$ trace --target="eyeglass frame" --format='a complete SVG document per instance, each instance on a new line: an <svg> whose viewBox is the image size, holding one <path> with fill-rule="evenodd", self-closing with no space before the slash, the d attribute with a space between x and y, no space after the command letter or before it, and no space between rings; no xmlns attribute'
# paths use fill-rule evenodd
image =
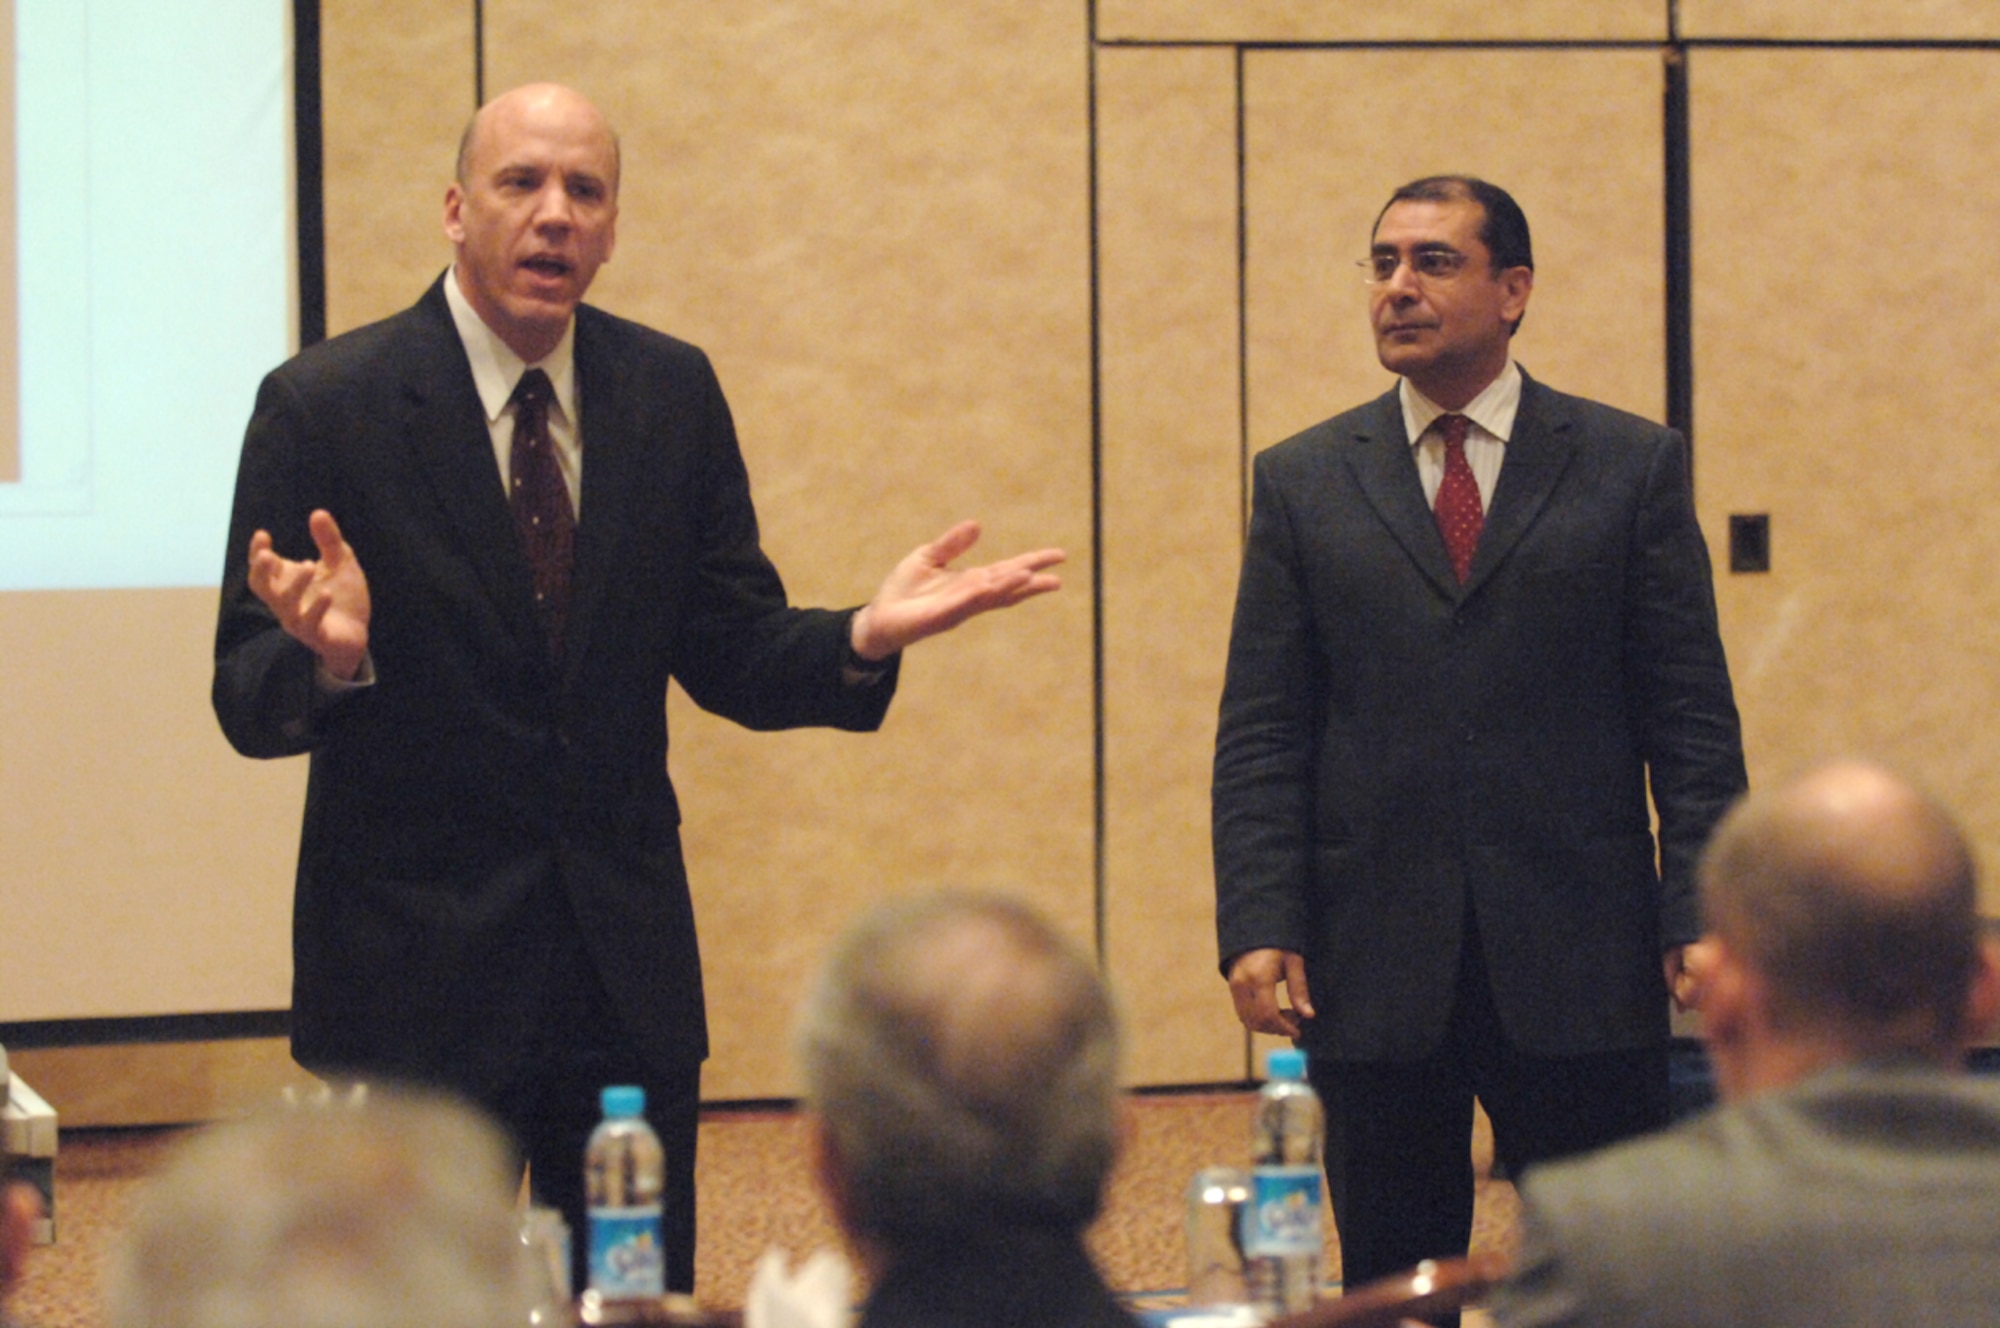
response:
<svg viewBox="0 0 2000 1328"><path fill-rule="evenodd" d="M1460 275L1472 261L1472 256L1451 246L1440 243L1427 243L1419 246L1407 254L1384 246L1354 263L1361 271L1364 285L1379 285L1390 281L1405 264L1409 266L1414 277L1421 281L1449 281ZM1426 261L1443 263L1443 271L1425 272ZM1380 265L1386 260L1393 260L1387 270L1377 275Z"/></svg>

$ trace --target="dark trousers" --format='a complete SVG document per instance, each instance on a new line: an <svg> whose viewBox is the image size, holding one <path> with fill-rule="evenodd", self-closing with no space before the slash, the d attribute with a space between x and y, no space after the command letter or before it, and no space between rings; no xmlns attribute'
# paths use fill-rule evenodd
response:
<svg viewBox="0 0 2000 1328"><path fill-rule="evenodd" d="M1496 1156L1514 1178L1534 1165L1660 1128L1668 1121L1667 1047L1554 1059L1516 1050L1501 1029L1476 929L1468 926L1453 1012L1443 1043L1424 1059L1402 1062L1348 1062L1308 1056L1308 1074L1327 1111L1326 1162L1329 1196L1339 1237L1344 1286L1352 1288L1408 1269L1424 1259L1464 1255L1472 1228L1474 1179L1470 1151L1476 1097L1492 1122Z"/></svg>
<svg viewBox="0 0 2000 1328"><path fill-rule="evenodd" d="M660 1070L645 1064L634 1049L574 926L558 929L544 1018L535 1037L541 1048L521 1077L486 1104L509 1130L524 1155L534 1201L560 1210L571 1232L573 1286L579 1294L586 1288L588 1237L583 1161L588 1138L602 1117L600 1094L605 1085L634 1084L646 1091L646 1117L662 1141L665 1161L662 1236L667 1291L693 1292L696 1203L695 1169L700 1103L700 1062Z"/></svg>

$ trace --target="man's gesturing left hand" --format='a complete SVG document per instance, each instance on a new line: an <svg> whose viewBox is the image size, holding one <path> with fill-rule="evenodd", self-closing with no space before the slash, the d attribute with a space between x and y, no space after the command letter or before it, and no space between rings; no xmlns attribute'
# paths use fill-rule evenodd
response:
<svg viewBox="0 0 2000 1328"><path fill-rule="evenodd" d="M858 657L877 662L922 639L949 630L969 618L992 609L1005 608L1060 588L1060 578L1048 569L1064 561L1066 553L1057 547L1038 550L979 567L956 569L948 565L974 545L981 534L977 520L960 521L933 542L918 547L899 562L870 601L852 620L851 644Z"/></svg>

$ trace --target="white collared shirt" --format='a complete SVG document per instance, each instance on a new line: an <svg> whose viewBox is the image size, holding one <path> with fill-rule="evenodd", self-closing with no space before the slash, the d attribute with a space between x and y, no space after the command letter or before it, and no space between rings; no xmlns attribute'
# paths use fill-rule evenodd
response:
<svg viewBox="0 0 2000 1328"><path fill-rule="evenodd" d="M554 397L548 421L560 468L571 498L572 510L580 519L582 449L578 395L574 364L574 317L551 353L533 366L527 364L483 321L460 290L454 266L444 284L447 301L470 363L476 388L483 407L499 469L503 492L510 492L513 415L508 404L521 375L528 367L541 367L551 381Z"/></svg>
<svg viewBox="0 0 2000 1328"><path fill-rule="evenodd" d="M1460 411L1448 412L1430 400L1404 378L1400 384L1400 398L1407 435L1411 440L1427 502L1433 505L1443 476L1445 448L1441 435L1429 428L1441 414L1456 413L1465 415L1470 422L1464 450L1480 492L1482 510L1489 510L1505 451L1520 404L1523 374L1511 358L1505 370Z"/></svg>

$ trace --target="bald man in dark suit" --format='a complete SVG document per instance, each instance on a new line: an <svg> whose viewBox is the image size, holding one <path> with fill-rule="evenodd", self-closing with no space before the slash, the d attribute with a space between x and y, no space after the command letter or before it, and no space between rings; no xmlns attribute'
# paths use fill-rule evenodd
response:
<svg viewBox="0 0 2000 1328"><path fill-rule="evenodd" d="M293 1054L329 1076L377 1076L447 1085L494 1111L524 1147L538 1195L563 1209L583 1250L582 1153L605 1083L638 1083L667 1149L667 1285L692 1289L698 1072L708 1050L700 962L667 760L666 691L670 676L701 706L754 729L879 726L893 693L900 650L969 616L1055 589L1056 549L972 569L951 567L979 533L968 521L903 559L868 604L850 612L793 608L764 553L729 410L708 360L697 348L581 303L615 243L620 159L606 119L576 91L546 83L513 90L483 107L468 126L443 211L455 262L412 309L308 350L265 379L243 444L217 634L214 706L230 742L252 757L312 753L294 913ZM531 556L542 514L570 529L555 558Z"/></svg>

